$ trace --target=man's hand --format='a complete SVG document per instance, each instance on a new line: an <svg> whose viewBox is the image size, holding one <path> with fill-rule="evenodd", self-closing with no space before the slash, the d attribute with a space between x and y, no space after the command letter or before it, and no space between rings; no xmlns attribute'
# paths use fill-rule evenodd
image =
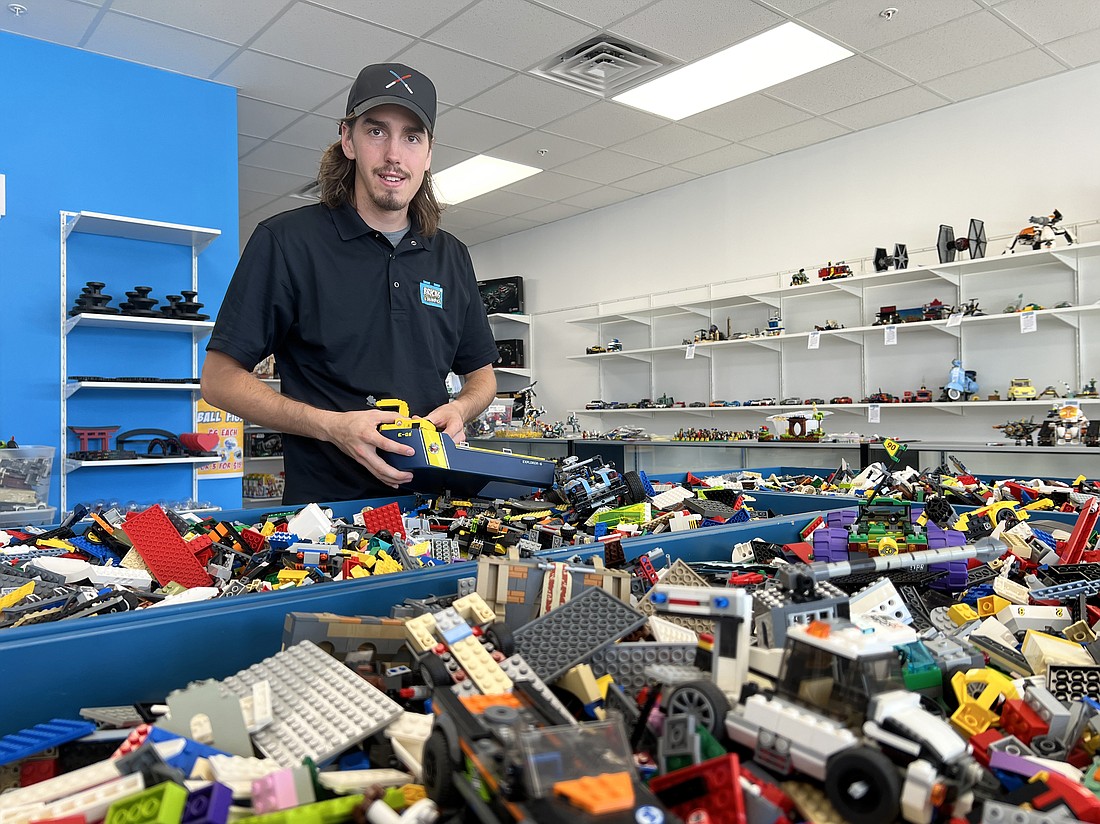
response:
<svg viewBox="0 0 1100 824"><path fill-rule="evenodd" d="M384 460L379 451L411 456L416 452L412 447L404 445L383 436L379 430L379 425L396 422L399 416L392 412L371 410L331 413L326 427L327 439L366 468L378 479L389 486L396 488L401 484L410 483L413 477L411 473L397 470Z"/></svg>
<svg viewBox="0 0 1100 824"><path fill-rule="evenodd" d="M465 429L465 421L458 404L454 403L447 403L438 407L426 416L427 420L434 424L437 429L449 435L455 443L462 443L466 441Z"/></svg>

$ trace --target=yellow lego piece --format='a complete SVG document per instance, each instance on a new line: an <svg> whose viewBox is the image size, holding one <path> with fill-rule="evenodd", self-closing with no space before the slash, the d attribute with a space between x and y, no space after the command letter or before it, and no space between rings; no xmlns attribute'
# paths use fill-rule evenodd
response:
<svg viewBox="0 0 1100 824"><path fill-rule="evenodd" d="M421 542L407 547L407 551L410 556L422 556L427 554L430 552L431 544L429 541L423 541Z"/></svg>
<svg viewBox="0 0 1100 824"><path fill-rule="evenodd" d="M336 543L336 535L333 533L328 533L324 536L323 543L327 545L331 545Z"/></svg>
<svg viewBox="0 0 1100 824"><path fill-rule="evenodd" d="M1050 664L1095 667L1096 665L1092 658L1079 643L1067 639L1033 630L1027 630L1020 650L1036 675L1044 674Z"/></svg>
<svg viewBox="0 0 1100 824"><path fill-rule="evenodd" d="M984 618L996 615L1003 608L1010 605L1010 602L1004 598L994 594L994 595L980 597L977 602L977 613L979 617Z"/></svg>
<svg viewBox="0 0 1100 824"><path fill-rule="evenodd" d="M989 709L972 702L968 702L960 705L950 718L951 722L965 738L970 738L983 732L999 720L999 716Z"/></svg>
<svg viewBox="0 0 1100 824"><path fill-rule="evenodd" d="M416 802L427 797L425 787L418 784L404 784L399 789L405 799L406 805L410 806Z"/></svg>
<svg viewBox="0 0 1100 824"><path fill-rule="evenodd" d="M596 682L599 693L601 699L606 700L607 694L612 684L614 684L613 676L606 674L596 679Z"/></svg>
<svg viewBox="0 0 1100 824"><path fill-rule="evenodd" d="M1054 502L1048 498L1041 498L1026 505L1022 508L1029 511L1044 511L1054 509Z"/></svg>
<svg viewBox="0 0 1100 824"><path fill-rule="evenodd" d="M275 533L276 527L274 523L270 521L266 521L263 525L260 530L260 534L265 537L269 537Z"/></svg>
<svg viewBox="0 0 1100 824"><path fill-rule="evenodd" d="M434 634L437 627L434 616L430 612L405 620L405 629L409 645L416 653L423 653L432 649L438 643Z"/></svg>
<svg viewBox="0 0 1100 824"><path fill-rule="evenodd" d="M362 566L357 564L350 567L348 575L352 578L361 578L370 577L370 572Z"/></svg>
<svg viewBox="0 0 1100 824"><path fill-rule="evenodd" d="M55 538L37 540L35 545L39 548L47 548L60 549L66 552L73 551L73 546L66 541Z"/></svg>
<svg viewBox="0 0 1100 824"><path fill-rule="evenodd" d="M452 605L462 618L472 625L486 624L495 621L496 617L493 611L479 594L474 592L454 601Z"/></svg>
<svg viewBox="0 0 1100 824"><path fill-rule="evenodd" d="M585 707L593 707L595 716L601 720L607 715L601 705L606 692L606 684L602 691L589 664L579 664L571 668L555 682L556 686L565 690L582 702ZM609 682L611 676L604 676Z"/></svg>
<svg viewBox="0 0 1100 824"><path fill-rule="evenodd" d="M963 603L958 603L947 609L947 615L953 622L956 626L961 627L979 618L979 613L974 610L969 604Z"/></svg>
<svg viewBox="0 0 1100 824"><path fill-rule="evenodd" d="M7 594L0 597L0 611L17 604L33 593L35 586L35 581L28 581L27 583L12 591Z"/></svg>
<svg viewBox="0 0 1100 824"><path fill-rule="evenodd" d="M1069 626L1063 629L1062 634L1066 639L1075 643L1084 644L1090 643L1097 639L1095 634L1086 621L1080 620Z"/></svg>
<svg viewBox="0 0 1100 824"><path fill-rule="evenodd" d="M280 584L287 583L298 584L308 576L308 570L283 569L278 572L277 580Z"/></svg>
<svg viewBox="0 0 1100 824"><path fill-rule="evenodd" d="M967 737L981 733L999 721L999 714L990 709L1000 698L1009 699L1018 699L1019 695L1011 680L1006 676L994 670L986 668L976 668L963 672L956 672L950 681L960 706L949 720ZM985 684L980 692L975 692L972 686Z"/></svg>
<svg viewBox="0 0 1100 824"><path fill-rule="evenodd" d="M403 566L383 550L379 550L376 557L376 562L373 572L374 575L400 572L404 571Z"/></svg>
<svg viewBox="0 0 1100 824"><path fill-rule="evenodd" d="M475 686L484 694L508 692L512 691L513 683L476 637L471 635L449 646L451 653Z"/></svg>

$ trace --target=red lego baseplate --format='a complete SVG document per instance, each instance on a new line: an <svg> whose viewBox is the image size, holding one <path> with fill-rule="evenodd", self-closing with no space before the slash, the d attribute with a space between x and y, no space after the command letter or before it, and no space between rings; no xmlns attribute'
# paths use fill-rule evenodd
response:
<svg viewBox="0 0 1100 824"><path fill-rule="evenodd" d="M739 760L736 754L723 756L652 778L650 787L664 803L684 821L707 821L711 824L745 824L746 820Z"/></svg>
<svg viewBox="0 0 1100 824"><path fill-rule="evenodd" d="M399 505L395 501L384 506L372 509L364 509L361 513L365 529L370 533L376 533L382 530L386 530L392 535L406 538L406 533Z"/></svg>
<svg viewBox="0 0 1100 824"><path fill-rule="evenodd" d="M162 585L175 581L186 587L210 586L212 579L194 555L211 544L209 536L201 536L188 542L182 538L173 526L164 511L156 504L146 510L130 517L123 523L122 528L152 573Z"/></svg>

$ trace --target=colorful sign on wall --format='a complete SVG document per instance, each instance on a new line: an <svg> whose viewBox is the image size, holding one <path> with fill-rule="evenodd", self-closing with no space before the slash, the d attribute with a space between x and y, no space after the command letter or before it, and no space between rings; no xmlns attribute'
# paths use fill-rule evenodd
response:
<svg viewBox="0 0 1100 824"><path fill-rule="evenodd" d="M196 433L210 433L218 436L218 444L215 448L220 459L214 463L201 465L197 468L199 477L240 477L243 473L243 419L210 405L205 401L199 398L196 409L195 429Z"/></svg>

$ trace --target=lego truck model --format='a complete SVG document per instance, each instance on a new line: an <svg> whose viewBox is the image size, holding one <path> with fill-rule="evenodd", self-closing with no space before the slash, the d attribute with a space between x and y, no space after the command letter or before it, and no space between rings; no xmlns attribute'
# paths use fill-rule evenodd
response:
<svg viewBox="0 0 1100 824"><path fill-rule="evenodd" d="M581 517L585 517L601 506L616 506L625 495L631 504L645 499L646 494L639 477L634 471L621 475L612 464L605 463L599 455L581 462L575 455L560 462L555 473L555 481L559 494Z"/></svg>

